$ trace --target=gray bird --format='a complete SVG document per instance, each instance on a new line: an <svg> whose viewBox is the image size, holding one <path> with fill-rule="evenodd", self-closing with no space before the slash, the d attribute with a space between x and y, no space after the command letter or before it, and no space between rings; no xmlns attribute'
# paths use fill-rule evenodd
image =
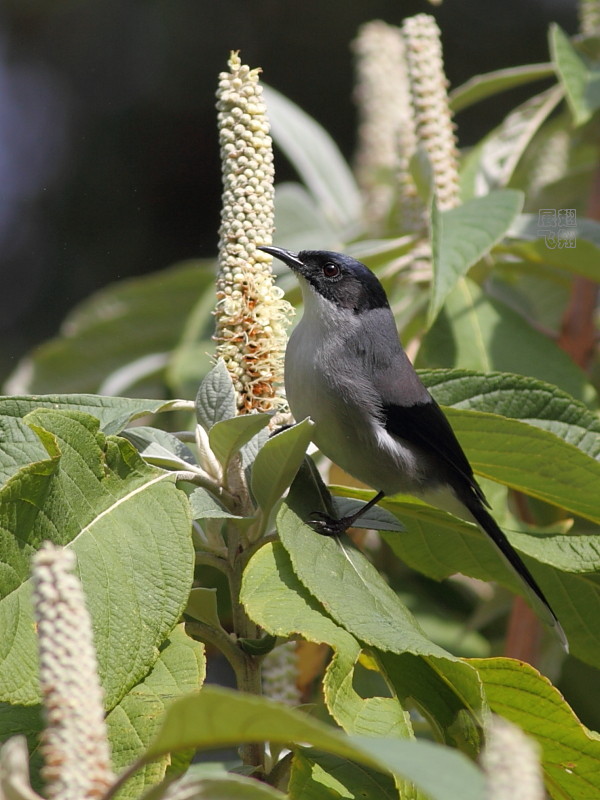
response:
<svg viewBox="0 0 600 800"><path fill-rule="evenodd" d="M404 493L414 495L437 507L474 522L487 534L522 580L532 602L541 617L556 630L563 646L568 648L565 634L542 590L489 512L487 500L475 479L471 467L445 415L417 375L400 342L388 300L380 281L364 264L348 256L330 251L302 251L297 254L277 247L265 246L258 248L284 262L298 277L304 300L304 315L290 336L285 359L285 389L290 408L297 421L309 417L314 421L313 441L320 451L345 471L379 492L355 514L338 519L316 512L313 528L326 535L340 535L385 495Z"/></svg>

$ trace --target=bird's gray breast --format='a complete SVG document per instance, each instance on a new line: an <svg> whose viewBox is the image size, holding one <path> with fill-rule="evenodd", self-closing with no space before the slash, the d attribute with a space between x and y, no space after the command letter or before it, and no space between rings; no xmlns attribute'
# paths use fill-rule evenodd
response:
<svg viewBox="0 0 600 800"><path fill-rule="evenodd" d="M366 329L364 315L353 315L338 309L317 297L315 305L303 318L292 334L287 348L285 370L286 392L291 411L297 421L310 416L315 423L313 441L324 454L346 471L376 489L391 493L414 490L416 463L413 451L386 432L381 413L382 401L377 376L384 376L394 369L400 349L394 324L388 309L387 315L370 312L372 331ZM322 310L318 303L327 303Z"/></svg>

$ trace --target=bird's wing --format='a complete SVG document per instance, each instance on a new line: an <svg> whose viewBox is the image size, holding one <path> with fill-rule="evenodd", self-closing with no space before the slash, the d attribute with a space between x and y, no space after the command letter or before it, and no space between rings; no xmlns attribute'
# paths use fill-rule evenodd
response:
<svg viewBox="0 0 600 800"><path fill-rule="evenodd" d="M411 405L383 404L385 428L388 432L420 448L427 453L434 454L448 466L448 481L458 493L461 500L467 486L483 504L489 505L481 489L475 480L471 466L446 417L437 403L431 397L427 401L415 403ZM464 480L456 481L457 473Z"/></svg>

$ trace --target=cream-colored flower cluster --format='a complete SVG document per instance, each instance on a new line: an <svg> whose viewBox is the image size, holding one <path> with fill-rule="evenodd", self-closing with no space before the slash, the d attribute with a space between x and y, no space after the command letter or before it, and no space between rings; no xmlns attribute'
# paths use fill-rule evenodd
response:
<svg viewBox="0 0 600 800"><path fill-rule="evenodd" d="M486 800L542 800L546 798L537 742L530 738L518 727L504 718L493 715L486 729L486 744L481 754L480 761L486 776Z"/></svg>
<svg viewBox="0 0 600 800"><path fill-rule="evenodd" d="M262 682L263 692L267 697L290 706L298 706L301 701L300 691L297 687L298 669L298 658L296 650L296 642L291 641L279 645L266 655L262 663Z"/></svg>
<svg viewBox="0 0 600 800"><path fill-rule="evenodd" d="M365 201L365 211L371 229L375 234L382 228L392 204L397 184L409 176L409 160L417 148L405 56L404 42L400 29L378 19L362 25L352 46L356 56L357 83L355 94L359 114L358 145L356 160L356 173ZM400 191L401 202L417 196L414 184L409 179ZM404 230L413 226L404 224Z"/></svg>
<svg viewBox="0 0 600 800"><path fill-rule="evenodd" d="M357 176L365 197L366 215L371 232L377 235L393 224L397 214L400 231L423 234L426 227L426 209L411 172L411 160L421 152L428 158L438 205L442 210L459 205L458 154L447 93L447 80L444 72L439 28L432 16L420 14L404 20L402 29L377 20L363 25L354 44L356 56L357 82L356 96L360 121L357 160Z"/></svg>
<svg viewBox="0 0 600 800"><path fill-rule="evenodd" d="M85 605L81 583L71 572L76 561L73 551L47 543L34 556L32 577L34 589L33 594L39 641L40 682L46 719L41 748L45 764L42 771L48 797L58 800L85 800L102 797L115 779L111 770L109 749L90 619Z"/></svg>
<svg viewBox="0 0 600 800"><path fill-rule="evenodd" d="M447 93L447 81L444 70L440 32L434 18L426 14L420 14L405 19L402 28L406 46L406 54L417 138L419 143L426 151L431 164L435 189L439 208L443 210L459 206L458 154L454 129Z"/></svg>
<svg viewBox="0 0 600 800"><path fill-rule="evenodd" d="M237 395L240 414L254 410L269 411L282 407L281 385L283 373L283 357L287 339L286 330L292 312L291 307L283 298L283 291L274 284L270 257L257 249L257 245L271 244L274 227L274 176L272 142L257 70L242 64L237 53L231 53L228 72L221 73L217 95L218 120L223 182L217 289L216 324L217 357L223 358L232 376Z"/></svg>
<svg viewBox="0 0 600 800"><path fill-rule="evenodd" d="M581 33L587 36L596 36L600 35L600 0L579 0L578 8L580 28Z"/></svg>

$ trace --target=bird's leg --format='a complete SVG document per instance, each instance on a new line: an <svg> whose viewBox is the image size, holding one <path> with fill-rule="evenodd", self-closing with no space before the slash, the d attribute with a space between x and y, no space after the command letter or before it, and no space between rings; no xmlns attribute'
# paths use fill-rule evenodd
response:
<svg viewBox="0 0 600 800"><path fill-rule="evenodd" d="M312 512L311 517L310 524L317 533L328 536L339 536L349 528L365 513L380 501L386 495L382 490L356 512L351 515L336 519L322 512Z"/></svg>

